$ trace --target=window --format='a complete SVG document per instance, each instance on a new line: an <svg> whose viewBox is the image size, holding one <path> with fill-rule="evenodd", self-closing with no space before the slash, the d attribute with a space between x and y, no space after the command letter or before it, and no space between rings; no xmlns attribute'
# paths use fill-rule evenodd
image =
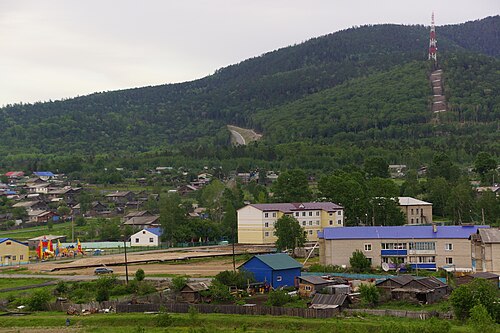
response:
<svg viewBox="0 0 500 333"><path fill-rule="evenodd" d="M316 211L316 216L320 216L320 212L318 211Z"/></svg>
<svg viewBox="0 0 500 333"><path fill-rule="evenodd" d="M296 212L295 215L297 217L301 214L298 212Z"/></svg>
<svg viewBox="0 0 500 333"><path fill-rule="evenodd" d="M313 221L309 221L309 226L312 226L313 225Z"/></svg>
<svg viewBox="0 0 500 333"><path fill-rule="evenodd" d="M278 282L282 281L282 276L277 276L276 279L277 283Z"/></svg>
<svg viewBox="0 0 500 333"><path fill-rule="evenodd" d="M411 223L409 224L414 224L414 220L415 219L411 218Z"/></svg>
<svg viewBox="0 0 500 333"><path fill-rule="evenodd" d="M416 208L416 213L418 216L419 212L419 208Z"/></svg>
<svg viewBox="0 0 500 333"><path fill-rule="evenodd" d="M339 225L343 224L342 223L342 220L338 220L337 223Z"/></svg>
<svg viewBox="0 0 500 333"><path fill-rule="evenodd" d="M339 211L338 210L337 215L341 216L342 215L342 211Z"/></svg>
<svg viewBox="0 0 500 333"><path fill-rule="evenodd" d="M372 258L367 257L366 259L369 261L370 265L372 264Z"/></svg>
<svg viewBox="0 0 500 333"><path fill-rule="evenodd" d="M329 225L333 225L333 221L331 220L329 220Z"/></svg>
<svg viewBox="0 0 500 333"><path fill-rule="evenodd" d="M268 222L264 222L266 223L264 224L266 228L269 227L269 223Z"/></svg>
<svg viewBox="0 0 500 333"><path fill-rule="evenodd" d="M453 258L451 257L447 257L445 258L446 264L453 264Z"/></svg>
<svg viewBox="0 0 500 333"><path fill-rule="evenodd" d="M332 216L334 214L331 212L330 211L329 216Z"/></svg>
<svg viewBox="0 0 500 333"><path fill-rule="evenodd" d="M149 242L152 243L154 242L153 238L149 238Z"/></svg>
<svg viewBox="0 0 500 333"><path fill-rule="evenodd" d="M309 234L312 235L313 234L313 230L309 230Z"/></svg>
<svg viewBox="0 0 500 333"><path fill-rule="evenodd" d="M7 244L5 245L11 245L11 242L9 241L5 243Z"/></svg>
<svg viewBox="0 0 500 333"><path fill-rule="evenodd" d="M302 216L305 217L306 216L306 212L302 212Z"/></svg>
<svg viewBox="0 0 500 333"><path fill-rule="evenodd" d="M139 238L135 238L135 243L139 243Z"/></svg>
<svg viewBox="0 0 500 333"><path fill-rule="evenodd" d="M435 256L419 256L418 259L418 263L435 263Z"/></svg>
<svg viewBox="0 0 500 333"><path fill-rule="evenodd" d="M19 260L23 260L24 259L24 255L20 255L20 256Z"/></svg>
<svg viewBox="0 0 500 333"><path fill-rule="evenodd" d="M313 216L313 212L311 210L309 213L309 216Z"/></svg>
<svg viewBox="0 0 500 333"><path fill-rule="evenodd" d="M416 224L419 224L419 218L416 218Z"/></svg>
<svg viewBox="0 0 500 333"><path fill-rule="evenodd" d="M372 251L372 244L370 243L366 243L368 244L364 244L364 251Z"/></svg>
<svg viewBox="0 0 500 333"><path fill-rule="evenodd" d="M304 289L307 291L311 291L312 290L311 286L307 285L306 285Z"/></svg>
<svg viewBox="0 0 500 333"><path fill-rule="evenodd" d="M13 255L12 258L13 261L15 261L17 257L15 256L17 255Z"/></svg>
<svg viewBox="0 0 500 333"><path fill-rule="evenodd" d="M319 226L320 225L320 221L316 221L316 225Z"/></svg>
<svg viewBox="0 0 500 333"><path fill-rule="evenodd" d="M267 214L266 212L264 215L265 218L268 218L269 216L268 212Z"/></svg>
<svg viewBox="0 0 500 333"><path fill-rule="evenodd" d="M306 226L306 221L302 221L302 225L305 226Z"/></svg>
<svg viewBox="0 0 500 333"><path fill-rule="evenodd" d="M146 232L147 231L143 231L142 234L145 234Z"/></svg>
<svg viewBox="0 0 500 333"><path fill-rule="evenodd" d="M269 236L269 232L266 231L264 234L266 238L267 237Z"/></svg>
<svg viewBox="0 0 500 333"><path fill-rule="evenodd" d="M414 213L414 209L412 207L411 211L411 215L415 214Z"/></svg>
<svg viewBox="0 0 500 333"><path fill-rule="evenodd" d="M453 249L453 244L451 243L446 243L445 246L445 250L448 251L452 251Z"/></svg>
<svg viewBox="0 0 500 333"><path fill-rule="evenodd" d="M276 217L276 213L274 211L272 214L273 217Z"/></svg>
<svg viewBox="0 0 500 333"><path fill-rule="evenodd" d="M402 250L407 249L407 243L382 243L382 249L385 250L391 250L395 249L398 250Z"/></svg>
<svg viewBox="0 0 500 333"><path fill-rule="evenodd" d="M409 249L412 250L435 251L435 242L413 242L415 243L410 242L409 245Z"/></svg>

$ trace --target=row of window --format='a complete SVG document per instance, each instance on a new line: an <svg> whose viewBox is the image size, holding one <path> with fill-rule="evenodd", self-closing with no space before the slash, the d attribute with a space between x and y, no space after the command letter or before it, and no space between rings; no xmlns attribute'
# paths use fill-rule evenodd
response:
<svg viewBox="0 0 500 333"><path fill-rule="evenodd" d="M13 255L9 258L13 261L14 261L18 260L17 257L17 255ZM24 260L24 255L19 255L19 259L20 261L23 260ZM4 262L2 261L2 257L0 257L0 263ZM9 256L4 257L6 258Z"/></svg>
<svg viewBox="0 0 500 333"><path fill-rule="evenodd" d="M423 209L416 208L416 214L418 215L419 213L423 213ZM412 207L411 211L411 215L414 215L414 210Z"/></svg>
<svg viewBox="0 0 500 333"><path fill-rule="evenodd" d="M295 212L295 217L303 216L302 217L308 216L312 217L314 213L315 216L320 216L320 211L314 211L316 212L311 211L307 212L303 211L305 212ZM277 217L276 212L269 213L265 212L267 213L264 213L264 217L266 218L273 217ZM342 215L342 211L337 211L337 215L341 216ZM330 211L329 216L333 216L333 213L331 212Z"/></svg>
<svg viewBox="0 0 500 333"><path fill-rule="evenodd" d="M314 230L307 230L306 233L310 235L313 235ZM266 231L265 230L264 235L265 237L269 237L270 236L270 232ZM275 236L276 236L276 234L273 230L272 235ZM318 231L317 229L316 231Z"/></svg>
<svg viewBox="0 0 500 333"><path fill-rule="evenodd" d="M413 218L411 218L410 224L419 224L419 217L418 219L417 217L415 222Z"/></svg>
<svg viewBox="0 0 500 333"><path fill-rule="evenodd" d="M139 243L140 241L140 239L139 238L135 238L135 243ZM149 238L149 243L153 243L154 241L154 239L153 238Z"/></svg>
<svg viewBox="0 0 500 333"><path fill-rule="evenodd" d="M381 250L405 250L408 248L411 250L416 250L435 251L436 247L436 242L412 242L408 243L381 243ZM445 243L445 251L453 251L453 243ZM364 245L364 251L372 251L372 243L368 243Z"/></svg>

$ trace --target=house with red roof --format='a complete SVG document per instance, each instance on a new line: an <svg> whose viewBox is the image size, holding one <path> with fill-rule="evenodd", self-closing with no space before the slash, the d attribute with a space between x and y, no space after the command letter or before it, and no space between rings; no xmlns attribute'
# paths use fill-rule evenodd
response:
<svg viewBox="0 0 500 333"><path fill-rule="evenodd" d="M344 226L344 207L331 202L306 202L304 203L281 203L259 204L250 204L238 210L238 242L245 244L268 244L273 243L277 240L274 234L274 224L282 216L287 215L295 218L298 222L305 230L308 241L316 241L318 238L318 232L327 227L340 227Z"/></svg>

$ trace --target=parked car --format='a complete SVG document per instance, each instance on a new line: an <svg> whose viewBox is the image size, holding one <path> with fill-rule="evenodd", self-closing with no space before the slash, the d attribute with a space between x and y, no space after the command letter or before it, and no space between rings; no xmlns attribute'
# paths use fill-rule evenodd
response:
<svg viewBox="0 0 500 333"><path fill-rule="evenodd" d="M99 267L94 270L94 274L98 275L99 274L108 274L113 273L113 270L109 268L105 267Z"/></svg>

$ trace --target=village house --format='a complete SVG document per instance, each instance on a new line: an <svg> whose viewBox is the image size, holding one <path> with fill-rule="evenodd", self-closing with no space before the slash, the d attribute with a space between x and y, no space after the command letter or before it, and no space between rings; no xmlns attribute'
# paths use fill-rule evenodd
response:
<svg viewBox="0 0 500 333"><path fill-rule="evenodd" d="M134 193L130 191L115 191L117 192L110 193L106 195L106 198L112 202L120 206L124 206L127 202L134 201L136 197Z"/></svg>
<svg viewBox="0 0 500 333"><path fill-rule="evenodd" d="M33 175L41 179L41 180L46 181L53 179L55 176L56 175L49 171L36 171L38 172L33 172Z"/></svg>
<svg viewBox="0 0 500 333"><path fill-rule="evenodd" d="M265 283L275 289L280 287L291 286L295 286L295 279L301 275L302 264L301 264L286 254L282 253L272 254L256 255L238 267L240 270L244 270L253 274L256 282Z"/></svg>
<svg viewBox="0 0 500 333"><path fill-rule="evenodd" d="M0 238L0 266L7 266L11 265L24 264L29 262L29 249L28 244L9 238Z"/></svg>
<svg viewBox="0 0 500 333"><path fill-rule="evenodd" d="M19 202L13 205L13 208L23 208L27 210L25 211L42 210L47 210L48 206L45 202L36 200L37 201L27 201Z"/></svg>
<svg viewBox="0 0 500 333"><path fill-rule="evenodd" d="M250 204L238 210L238 237L239 243L248 244L265 244L274 243L277 239L274 233L274 223L281 217L285 215L291 216L298 220L299 224L305 229L307 240L312 241L316 241L318 232L327 227L343 227L344 223L344 212L343 207L331 202L307 202L305 203L282 203L260 204Z"/></svg>
<svg viewBox="0 0 500 333"><path fill-rule="evenodd" d="M160 227L160 219L158 215L155 215L151 216L139 216L133 217L127 220L123 223L126 226L131 226L135 229L143 229Z"/></svg>
<svg viewBox="0 0 500 333"><path fill-rule="evenodd" d="M476 233L470 236L471 244L471 253L473 270L479 272L488 272L500 274L500 228L489 228L487 229L478 229Z"/></svg>
<svg viewBox="0 0 500 333"><path fill-rule="evenodd" d="M427 202L419 200L414 198L408 197L398 197L398 201L401 211L405 214L406 218L406 224L409 225L432 224L432 203Z"/></svg>
<svg viewBox="0 0 500 333"><path fill-rule="evenodd" d="M58 214L54 212L50 211L42 210L30 210L32 211L28 211L28 223L36 224L38 225L45 224L49 221L57 221L59 218Z"/></svg>
<svg viewBox="0 0 500 333"><path fill-rule="evenodd" d="M361 251L375 267L384 264L393 269L397 268L395 263L408 264L414 269L421 269L436 270L441 267L453 266L456 271L472 271L472 265L469 236L484 228L490 228L487 226L395 226L361 227L326 228L319 234L320 264L326 265L350 266L349 259L356 250Z"/></svg>
<svg viewBox="0 0 500 333"><path fill-rule="evenodd" d="M130 236L130 242L131 246L156 246L154 247L160 246L161 240L162 230L159 228L146 228Z"/></svg>
<svg viewBox="0 0 500 333"><path fill-rule="evenodd" d="M484 279L490 281L496 288L500 287L499 282L499 275L494 273L488 272L480 272L472 274L461 276L457 278L456 279L456 285L466 284L471 282L475 279Z"/></svg>
<svg viewBox="0 0 500 333"><path fill-rule="evenodd" d="M327 280L321 277L312 275L305 276L301 276L297 278L299 289L298 287L298 292L300 296L305 297L309 297L320 291L326 287L335 284L335 281Z"/></svg>
<svg viewBox="0 0 500 333"><path fill-rule="evenodd" d="M448 293L448 286L435 277L422 277L406 275L401 275L399 276L391 277L385 280L377 282L376 286L382 291L382 296L387 299L402 300L416 302L423 304L430 304L438 301Z"/></svg>

